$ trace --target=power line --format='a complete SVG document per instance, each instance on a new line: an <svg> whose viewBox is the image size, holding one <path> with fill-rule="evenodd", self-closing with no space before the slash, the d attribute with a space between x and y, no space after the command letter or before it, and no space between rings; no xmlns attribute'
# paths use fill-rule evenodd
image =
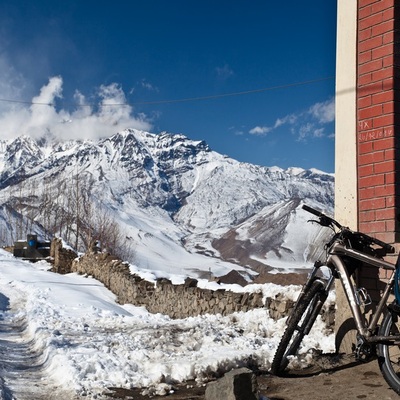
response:
<svg viewBox="0 0 400 400"><path fill-rule="evenodd" d="M117 107L139 105L149 105L166 104L208 100L229 97L238 96L269 91L282 89L311 84L334 79L336 76L330 76L321 78L281 85L244 91L234 92L212 95L177 99L161 100L124 103L102 104L96 104L97 106L104 107ZM29 101L17 100L0 98L0 102L18 103L21 104L37 105L54 106L54 103L35 102ZM77 104L78 107L91 107L95 104Z"/></svg>
<svg viewBox="0 0 400 400"><path fill-rule="evenodd" d="M19 100L8 99L0 98L0 102L5 102L22 104L37 105L53 106L56 104L52 103L36 102L29 101Z"/></svg>
<svg viewBox="0 0 400 400"><path fill-rule="evenodd" d="M173 103L194 101L214 99L226 97L238 96L243 95L255 93L276 90L315 83L323 81L330 80L335 78L333 75L328 77L320 78L312 80L299 82L288 84L257 89L249 90L245 91L235 92L213 95L196 97L179 99L142 102L136 102L132 103L133 105L156 104L160 104Z"/></svg>

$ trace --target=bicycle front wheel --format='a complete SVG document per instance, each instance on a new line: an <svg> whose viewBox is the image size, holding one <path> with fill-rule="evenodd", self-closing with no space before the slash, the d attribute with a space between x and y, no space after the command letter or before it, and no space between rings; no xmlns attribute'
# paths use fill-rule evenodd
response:
<svg viewBox="0 0 400 400"><path fill-rule="evenodd" d="M275 375L279 375L285 370L289 363L289 356L296 355L304 336L308 334L318 315L327 297L327 295L324 290L324 286L322 282L318 280L315 280L308 291L304 293L295 306L279 345L274 356L271 367L271 373Z"/></svg>
<svg viewBox="0 0 400 400"><path fill-rule="evenodd" d="M379 343L377 347L379 365L383 376L389 385L396 393L400 394L400 346L396 344L384 343ZM379 336L383 336L400 335L400 322L398 321L399 317L397 315L393 316L389 309L383 319L379 332Z"/></svg>

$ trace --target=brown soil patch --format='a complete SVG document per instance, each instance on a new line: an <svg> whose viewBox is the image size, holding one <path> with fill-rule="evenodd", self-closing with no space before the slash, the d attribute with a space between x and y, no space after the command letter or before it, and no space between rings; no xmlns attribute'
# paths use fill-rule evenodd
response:
<svg viewBox="0 0 400 400"><path fill-rule="evenodd" d="M294 373L284 377L266 376L259 380L259 386L266 398L270 400L300 400L304 399L311 400L363 399L372 400L398 400L399 396L388 386L381 373L376 359L366 363L356 363L353 356L347 356L344 362L330 368L322 368L317 366L308 371L306 370L301 373Z"/></svg>
<svg viewBox="0 0 400 400"><path fill-rule="evenodd" d="M317 358L315 365L305 370L294 372L282 377L273 376L267 373L259 373L257 378L261 399L270 400L335 400L339 399L398 400L399 396L388 386L380 372L376 358L366 363L359 363L355 361L353 356L344 356L340 358L333 355L325 355ZM198 387L191 381L185 384L176 386L175 392L167 396L142 396L142 389L127 390L121 389L110 391L109 398L140 400L159 400L163 399L174 400L204 400L206 386Z"/></svg>
<svg viewBox="0 0 400 400"><path fill-rule="evenodd" d="M258 273L253 282L257 284L272 283L279 285L285 286L290 285L300 285L304 284L307 278L308 272L298 273L282 273L272 274L265 270L265 268L252 268Z"/></svg>

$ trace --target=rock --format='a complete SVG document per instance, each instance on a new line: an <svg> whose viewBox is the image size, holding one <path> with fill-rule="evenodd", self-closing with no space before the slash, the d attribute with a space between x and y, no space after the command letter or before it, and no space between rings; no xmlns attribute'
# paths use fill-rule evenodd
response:
<svg viewBox="0 0 400 400"><path fill-rule="evenodd" d="M257 394L258 390L256 377L250 369L244 368L239 369L233 370L227 373L217 381L211 382L207 385L205 395L205 400L258 400Z"/></svg>
<svg viewBox="0 0 400 400"><path fill-rule="evenodd" d="M187 277L184 282L184 286L187 287L196 287L198 282L196 279L191 278Z"/></svg>
<svg viewBox="0 0 400 400"><path fill-rule="evenodd" d="M237 271L235 270L231 270L227 275L221 276L218 277L218 281L221 283L230 284L237 284L244 287L248 284L247 280Z"/></svg>

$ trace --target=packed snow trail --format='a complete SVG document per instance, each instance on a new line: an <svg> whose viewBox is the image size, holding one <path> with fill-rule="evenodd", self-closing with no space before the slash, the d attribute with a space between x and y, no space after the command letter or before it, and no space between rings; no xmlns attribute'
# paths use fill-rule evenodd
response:
<svg viewBox="0 0 400 400"><path fill-rule="evenodd" d="M8 291L12 293L12 300L2 293L0 293L0 366L1 386L0 391L1 399L8 400L16 399L19 400L47 400L72 399L76 398L72 392L64 388L60 388L56 381L52 379L49 373L48 353L44 347L36 342L35 338L30 335L27 329L28 325L26 314L24 313L26 300L21 292L13 288L11 283Z"/></svg>

